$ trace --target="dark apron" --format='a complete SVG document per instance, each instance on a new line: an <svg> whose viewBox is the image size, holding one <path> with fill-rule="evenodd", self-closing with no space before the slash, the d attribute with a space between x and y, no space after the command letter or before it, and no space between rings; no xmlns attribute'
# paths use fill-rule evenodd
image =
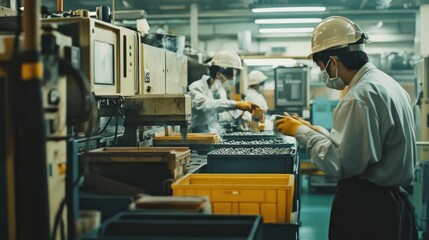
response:
<svg viewBox="0 0 429 240"><path fill-rule="evenodd" d="M332 205L329 232L329 240L418 240L418 235L414 214L414 209L405 190L400 187L385 187L379 186L368 181L357 177L354 177L346 179L340 180L337 186L334 200Z"/></svg>

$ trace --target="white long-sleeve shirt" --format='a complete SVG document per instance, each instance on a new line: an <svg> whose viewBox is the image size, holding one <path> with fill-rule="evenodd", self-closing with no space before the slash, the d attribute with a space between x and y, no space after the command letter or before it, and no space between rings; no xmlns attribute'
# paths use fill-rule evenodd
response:
<svg viewBox="0 0 429 240"><path fill-rule="evenodd" d="M191 129L194 129L198 127L202 127L199 129L209 128L205 131L216 132L219 119L218 118L218 114L223 111L237 108L236 107L236 101L227 99L225 90L223 89L221 85L217 87L215 86L209 87L207 80L211 77L204 75L202 78L192 83L189 87L189 93L191 97L192 101L192 106ZM218 99L214 98L217 94Z"/></svg>
<svg viewBox="0 0 429 240"><path fill-rule="evenodd" d="M248 88L248 89L246 92L244 100L247 101L249 101L256 104L265 111L269 110L268 109L268 105L263 95L254 89L252 88Z"/></svg>
<svg viewBox="0 0 429 240"><path fill-rule="evenodd" d="M334 110L333 130L328 134L320 134L305 126L299 126L296 136L298 142L306 146L308 152L312 162L319 168L327 173L340 179L355 176L361 177L381 186L403 186L412 182L416 154L415 135L415 127L410 97L402 87L392 78L378 69L371 63L367 63L360 69L352 80L347 93Z"/></svg>

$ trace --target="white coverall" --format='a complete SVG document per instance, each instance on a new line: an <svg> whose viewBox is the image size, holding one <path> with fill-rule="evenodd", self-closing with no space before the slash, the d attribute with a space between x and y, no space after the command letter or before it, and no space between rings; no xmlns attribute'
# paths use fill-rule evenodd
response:
<svg viewBox="0 0 429 240"><path fill-rule="evenodd" d="M223 114L219 115L219 113L236 108L236 101L227 99L225 90L223 89L222 85L218 86L214 86L214 85L210 88L207 81L210 77L203 74L202 78L192 83L189 87L189 93L191 97L192 101L192 115L190 128L192 132L219 132L220 128L218 123L224 119L219 119L219 116L225 116L226 119L230 116L227 114Z"/></svg>
<svg viewBox="0 0 429 240"><path fill-rule="evenodd" d="M265 111L269 110L268 109L268 105L263 95L254 89L252 88L248 88L245 95L245 101L249 101L258 105L262 109Z"/></svg>

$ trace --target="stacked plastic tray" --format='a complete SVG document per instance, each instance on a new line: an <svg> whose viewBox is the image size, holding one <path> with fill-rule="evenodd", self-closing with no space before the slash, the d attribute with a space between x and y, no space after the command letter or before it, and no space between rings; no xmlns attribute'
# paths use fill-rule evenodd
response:
<svg viewBox="0 0 429 240"><path fill-rule="evenodd" d="M261 216L255 216L210 215L200 214L156 214L134 213L126 212L119 214L104 224L102 231L102 238L111 239L136 239L161 240L178 239L187 240L191 239L206 240L263 240Z"/></svg>

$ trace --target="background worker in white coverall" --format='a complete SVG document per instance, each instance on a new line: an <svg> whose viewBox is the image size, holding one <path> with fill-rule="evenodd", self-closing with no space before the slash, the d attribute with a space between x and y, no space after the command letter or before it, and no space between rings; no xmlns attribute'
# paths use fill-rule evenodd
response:
<svg viewBox="0 0 429 240"><path fill-rule="evenodd" d="M265 98L262 93L263 89L263 85L264 83L268 78L264 73L258 70L252 70L248 75L248 84L249 86L245 94L245 96L244 100L252 102L260 106L260 108L267 112L268 109L268 105Z"/></svg>
<svg viewBox="0 0 429 240"><path fill-rule="evenodd" d="M308 123L295 116L285 116L276 122L277 129L285 135L294 136L301 145L305 146L311 160L318 168L339 179L332 205L329 230L329 240L378 240L382 239L411 240L418 240L413 207L403 187L412 183L416 158L415 131L412 104L409 96L399 83L369 62L368 57L363 48L368 39L367 34L363 33L359 26L347 18L335 16L323 20L314 30L311 39L312 52L309 57L321 68L320 78L328 88L341 90L348 85L348 90L333 112L333 129L329 132L320 127L315 128Z"/></svg>
<svg viewBox="0 0 429 240"><path fill-rule="evenodd" d="M220 128L219 121L223 121L219 117L222 112L235 109L251 112L260 106L248 101L237 101L228 99L225 89L229 89L239 71L243 69L240 57L235 52L228 50L220 50L214 54L213 58L209 63L209 72L210 76L204 75L198 80L189 85L189 91L192 101L192 115L190 127L190 132L219 132Z"/></svg>

